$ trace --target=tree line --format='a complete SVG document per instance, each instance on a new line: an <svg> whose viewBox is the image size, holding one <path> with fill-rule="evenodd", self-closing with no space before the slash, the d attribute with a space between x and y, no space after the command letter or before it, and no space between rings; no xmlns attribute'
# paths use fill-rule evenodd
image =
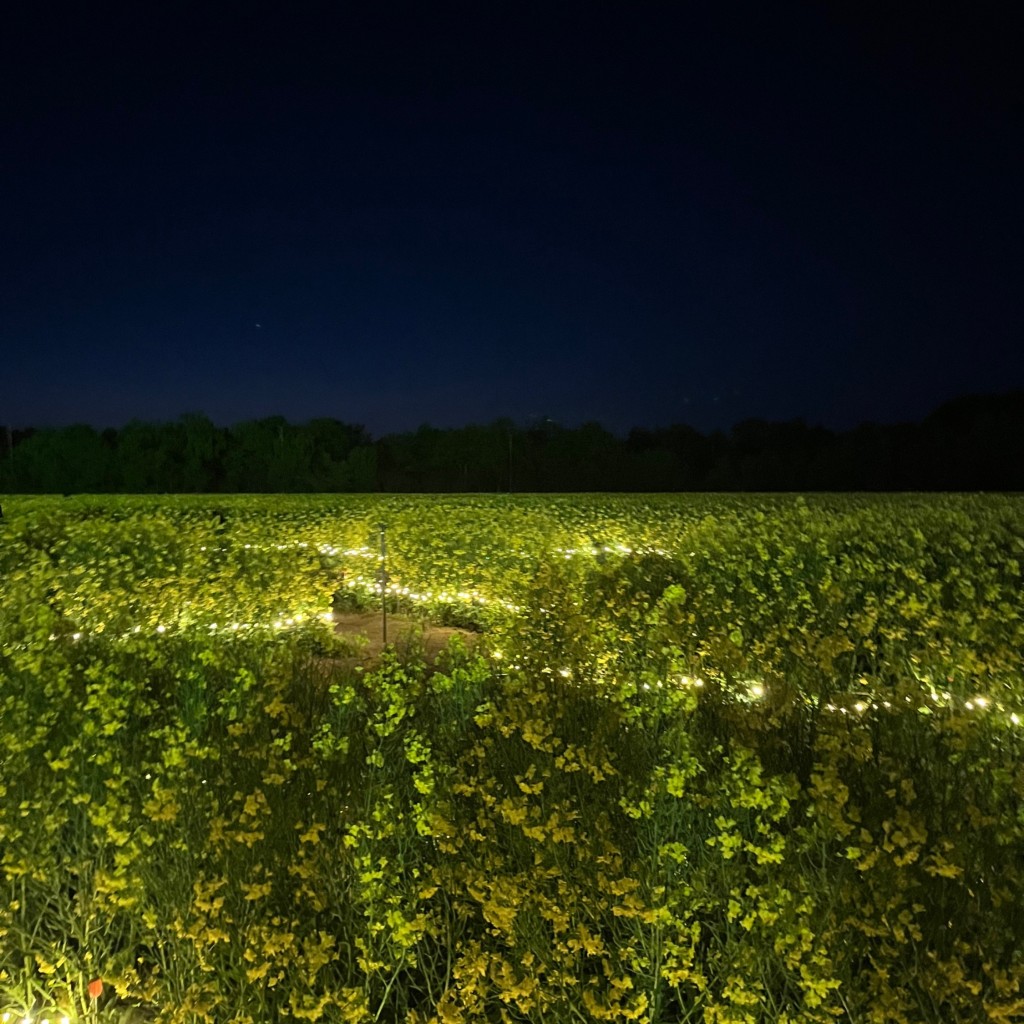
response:
<svg viewBox="0 0 1024 1024"><path fill-rule="evenodd" d="M655 429L636 428L620 438L593 422L571 429L548 419L523 427L503 418L488 424L446 429L424 426L416 431L373 438L363 427L324 417L297 425L277 416L219 428L203 414L190 414L168 423L131 422L122 428L99 431L88 425L4 431L0 444L0 493L470 492L635 491L806 491L979 490L1024 491L1024 390L1001 395L967 396L945 403L919 423L884 425L867 423L845 432L795 421L744 420L729 430L705 434L683 424Z"/></svg>

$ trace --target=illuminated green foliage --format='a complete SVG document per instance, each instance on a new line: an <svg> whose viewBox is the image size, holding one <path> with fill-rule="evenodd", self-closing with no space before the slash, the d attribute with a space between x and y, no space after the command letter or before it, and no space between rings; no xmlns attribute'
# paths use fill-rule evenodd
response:
<svg viewBox="0 0 1024 1024"><path fill-rule="evenodd" d="M0 527L0 1012L78 1019L94 1007L87 985L102 978L101 1018L169 1022L298 1020L430 1024L597 1021L900 1024L1024 1021L1024 927L1017 904L1024 885L1024 699L1021 676L1024 503L1014 498L952 496L588 497L12 498ZM388 523L391 605L484 628L472 651L456 640L436 663L390 651L370 670L339 657L324 617L333 602L376 603L375 528Z"/></svg>

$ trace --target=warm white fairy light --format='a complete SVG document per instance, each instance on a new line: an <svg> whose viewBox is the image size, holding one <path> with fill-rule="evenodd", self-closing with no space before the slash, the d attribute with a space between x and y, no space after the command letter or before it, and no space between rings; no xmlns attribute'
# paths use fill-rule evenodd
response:
<svg viewBox="0 0 1024 1024"><path fill-rule="evenodd" d="M366 594L387 595L404 598L418 604L467 602L483 606L491 604L515 613L522 612L521 607L507 600L486 596L472 590L448 591L417 590L391 582L384 585L371 577L359 575L346 580L344 585L351 590L363 590ZM242 545L247 550L306 550L312 547L322 556L381 561L381 553L370 547L346 547L340 543L322 542L315 545L303 541L290 544L263 545L250 543ZM620 554L625 556L655 554L666 557L670 553L661 548L649 546L631 546L621 542L613 544L585 544L579 547L554 548L552 552L568 559L580 555ZM252 629L278 629L291 628L306 620L302 614L287 615L282 613L270 623L232 623L228 628L235 632ZM862 698L851 706L859 715L870 709L893 711L893 704L887 700L878 702ZM990 698L981 695L963 699L960 705L965 711L985 710L994 705ZM926 699L937 705L952 706L955 702L951 692L938 690L933 686L927 693ZM765 688L760 681L747 681L747 699L758 700L765 696ZM679 681L682 686L703 687L704 680L682 676ZM329 623L334 621L334 612L328 611L316 614L317 620ZM849 713L849 709L829 702L825 709L830 712ZM204 552L232 550L227 546L214 547L203 545L198 549ZM1022 716L1014 712L1008 715L1010 724L1018 726ZM155 632L162 635L171 631L165 624L155 626ZM212 622L206 627L211 633L226 628ZM80 631L70 635L73 641L81 640L86 634ZM142 625L134 625L131 634L143 633ZM571 674L566 668L558 671L566 679ZM905 694L904 703L913 704L912 697ZM1005 710L1000 703L993 706L1000 712ZM501 652L492 652L492 657L501 658ZM866 687L870 682L866 678L859 681ZM56 641L59 636L51 634L50 639ZM519 556L526 557L527 553L520 551ZM691 551L688 556L694 557L697 552Z"/></svg>

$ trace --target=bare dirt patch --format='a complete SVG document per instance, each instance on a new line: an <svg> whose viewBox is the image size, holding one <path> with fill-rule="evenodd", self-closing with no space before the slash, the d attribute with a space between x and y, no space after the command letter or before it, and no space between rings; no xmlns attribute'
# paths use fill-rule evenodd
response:
<svg viewBox="0 0 1024 1024"><path fill-rule="evenodd" d="M424 620L398 614L389 614L387 622L388 647L393 647L401 654L410 654L415 651L423 650L427 664L432 664L453 636L460 636L469 648L482 634L461 628L435 625ZM372 668L379 662L384 646L382 617L380 612L334 612L334 632L338 636L352 641L353 656L337 660L346 665Z"/></svg>

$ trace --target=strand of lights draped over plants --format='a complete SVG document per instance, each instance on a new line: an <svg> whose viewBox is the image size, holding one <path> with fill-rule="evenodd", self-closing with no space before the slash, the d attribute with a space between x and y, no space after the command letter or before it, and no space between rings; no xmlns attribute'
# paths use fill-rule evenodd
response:
<svg viewBox="0 0 1024 1024"><path fill-rule="evenodd" d="M390 582L381 582L379 576L359 574L345 581L346 588L369 599L392 597L423 605L453 605L458 602L482 606L494 604L514 613L523 610L512 602L483 595L475 590L444 591L420 590ZM916 710L922 714L932 714L934 709L986 712L992 710L1004 717L1007 724L1018 727L1022 720L1021 712L1008 709L1003 703L984 694L959 698L947 691L937 691L929 680L921 680L931 687L924 699L929 702L918 706ZM333 611L312 615L299 612L281 613L271 622L233 622L224 626L216 622L200 627L211 634L268 632L299 628L316 619L328 624L334 621ZM555 547L552 551L566 559L609 555L634 556L655 555L667 557L671 554L662 548L621 544L603 545L594 542L578 547ZM828 713L861 717L872 711L893 711L893 702L877 699L865 691L849 706L829 701L823 708ZM382 554L367 546L347 548L339 544L321 543L315 547L319 555L383 562ZM763 680L751 679L739 682L732 694L737 700L752 705L763 701L768 694ZM264 545L245 543L242 549L283 551L312 547L307 541L293 544ZM160 636L188 631L158 624L151 635ZM703 687L704 680L683 676L677 684L681 687ZM137 625L120 636L122 640L143 634L143 626ZM227 551L231 548L202 545L200 551ZM79 641L89 634L80 631L70 634L70 640ZM564 678L571 677L571 670L563 668L557 671ZM501 659L501 651L492 651L490 656ZM904 704L914 704L911 696L905 696ZM55 634L50 634L50 641L61 639ZM541 671L549 673L554 669L545 666ZM6 1018L0 1017L0 1024L9 1024ZM651 684L645 683L642 688L649 691ZM869 685L869 680L861 679L862 684Z"/></svg>

